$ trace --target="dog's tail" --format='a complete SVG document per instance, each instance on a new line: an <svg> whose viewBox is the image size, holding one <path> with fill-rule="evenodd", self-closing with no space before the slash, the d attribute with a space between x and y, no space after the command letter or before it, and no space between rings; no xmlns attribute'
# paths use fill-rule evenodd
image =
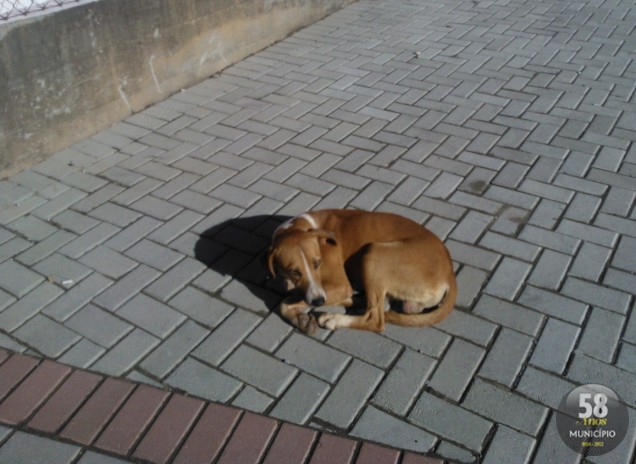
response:
<svg viewBox="0 0 636 464"><path fill-rule="evenodd" d="M390 310L385 312L385 321L396 325L414 327L429 326L441 321L447 317L454 308L457 296L457 284L454 275L450 280L448 289L438 307L428 312L415 314L407 314Z"/></svg>

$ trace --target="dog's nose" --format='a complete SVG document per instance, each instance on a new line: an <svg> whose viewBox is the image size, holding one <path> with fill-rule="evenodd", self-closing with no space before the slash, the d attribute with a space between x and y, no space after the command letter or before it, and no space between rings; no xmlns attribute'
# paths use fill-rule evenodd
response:
<svg viewBox="0 0 636 464"><path fill-rule="evenodd" d="M311 305L314 306L320 306L324 305L325 301L325 299L323 296L319 296L313 299L312 298Z"/></svg>

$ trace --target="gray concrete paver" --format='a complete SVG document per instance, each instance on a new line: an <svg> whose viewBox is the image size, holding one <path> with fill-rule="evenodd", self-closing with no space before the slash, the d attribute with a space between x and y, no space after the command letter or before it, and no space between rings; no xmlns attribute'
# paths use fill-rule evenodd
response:
<svg viewBox="0 0 636 464"><path fill-rule="evenodd" d="M415 2L362 0L223 71L0 183L0 344L110 374L135 377L304 424L317 424L415 450L429 449L462 461L579 462L556 437L554 411L567 388L591 380L611 386L633 407L636 319L633 291L636 218L635 149L631 26L636 20L625 0L547 4L531 0L486 6L469 0ZM320 331L316 339L301 335L269 310L281 300L262 272L258 258L270 241L266 226L214 228L257 215L296 215L315 207L355 207L397 212L423 223L445 239L456 265L460 290L457 312L434 329L388 327L383 335ZM635 430L612 462L629 462ZM373 422L394 433L378 435Z"/></svg>

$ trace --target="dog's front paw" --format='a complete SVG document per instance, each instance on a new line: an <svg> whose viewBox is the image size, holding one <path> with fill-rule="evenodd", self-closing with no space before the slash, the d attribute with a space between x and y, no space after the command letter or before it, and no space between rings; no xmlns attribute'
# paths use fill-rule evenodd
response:
<svg viewBox="0 0 636 464"><path fill-rule="evenodd" d="M319 316L318 320L318 324L323 328L330 330L334 330L338 327L337 322L337 315L330 313L324 313Z"/></svg>
<svg viewBox="0 0 636 464"><path fill-rule="evenodd" d="M298 315L298 321L297 326L301 331L306 333L310 335L314 335L317 329L317 323L316 319L313 314L302 313Z"/></svg>

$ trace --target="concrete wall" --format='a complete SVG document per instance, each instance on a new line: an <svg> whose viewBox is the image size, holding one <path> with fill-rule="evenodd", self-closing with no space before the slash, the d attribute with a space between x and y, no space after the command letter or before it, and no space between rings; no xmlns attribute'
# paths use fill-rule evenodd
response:
<svg viewBox="0 0 636 464"><path fill-rule="evenodd" d="M292 32L321 18L352 0L100 0L26 19L0 24L0 179L36 162L178 91L210 76L227 66L283 38Z"/></svg>

